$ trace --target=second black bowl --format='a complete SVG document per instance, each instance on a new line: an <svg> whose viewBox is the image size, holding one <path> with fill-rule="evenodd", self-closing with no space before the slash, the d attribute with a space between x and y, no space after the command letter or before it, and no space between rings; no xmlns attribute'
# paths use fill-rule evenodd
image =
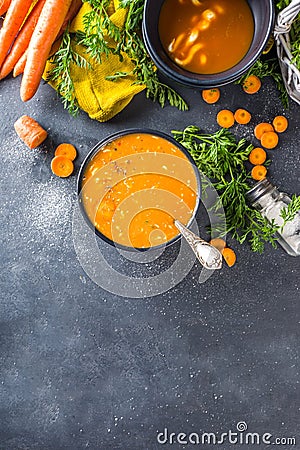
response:
<svg viewBox="0 0 300 450"><path fill-rule="evenodd" d="M240 62L228 70L215 74L199 74L190 72L179 66L169 58L162 45L159 35L158 27L160 12L164 0L146 0L144 9L143 28L143 36L146 48L153 61L159 70L166 76L172 80L184 85L206 89L228 84L240 78L255 62L259 57L266 46L273 28L275 13L273 2L272 0L247 0L251 9L254 21L254 36L250 47L247 53Z"/></svg>

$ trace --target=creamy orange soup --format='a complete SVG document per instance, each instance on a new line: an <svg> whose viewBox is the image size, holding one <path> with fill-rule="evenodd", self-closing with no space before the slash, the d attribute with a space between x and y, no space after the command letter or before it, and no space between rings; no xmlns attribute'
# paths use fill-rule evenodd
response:
<svg viewBox="0 0 300 450"><path fill-rule="evenodd" d="M189 71L201 74L215 74L226 70L237 64L247 52L251 44L254 32L254 22L251 10L246 0L165 0L161 9L159 21L159 34L163 47L174 62L185 69Z"/></svg>
<svg viewBox="0 0 300 450"><path fill-rule="evenodd" d="M84 208L91 223L105 236L118 244L138 248L146 248L156 246L168 241L179 234L174 224L175 218L186 224L190 221L197 202L198 183L194 168L186 156L176 146L165 139L155 135L134 133L125 135L104 145L93 157L87 166L83 176L81 198Z"/></svg>

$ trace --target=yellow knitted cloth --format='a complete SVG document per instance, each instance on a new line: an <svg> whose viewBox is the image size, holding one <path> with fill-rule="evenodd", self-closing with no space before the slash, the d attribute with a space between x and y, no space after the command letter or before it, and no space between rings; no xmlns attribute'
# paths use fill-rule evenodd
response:
<svg viewBox="0 0 300 450"><path fill-rule="evenodd" d="M90 69L81 68L72 63L70 68L71 76L74 86L76 98L81 109L87 112L90 117L99 121L104 122L110 119L122 110L132 100L133 96L144 89L145 85L135 84L137 78L132 75L120 78L116 81L110 81L106 80L107 75L112 75L116 72L132 72L134 66L129 57L124 53L122 63L118 55L110 54L107 56L103 54L102 63L97 63L87 55L83 46L73 44L76 51L86 59L88 60L92 68ZM123 27L126 18L127 10L118 7L118 0L114 0L110 8L111 12L110 18L117 27ZM92 9L88 3L84 3L71 25L70 31L73 32L79 30L83 31L83 16ZM47 73L52 67L51 63L47 62L45 74L47 78ZM50 84L55 88L57 83L51 81Z"/></svg>

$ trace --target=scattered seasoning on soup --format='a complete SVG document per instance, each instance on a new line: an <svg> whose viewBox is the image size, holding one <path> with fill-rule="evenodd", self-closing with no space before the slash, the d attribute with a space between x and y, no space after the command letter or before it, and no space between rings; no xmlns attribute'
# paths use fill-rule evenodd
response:
<svg viewBox="0 0 300 450"><path fill-rule="evenodd" d="M159 19L159 34L163 47L173 61L188 71L201 74L215 74L229 69L238 63L245 55L250 47L254 32L254 22L251 10L246 0L165 0L162 6Z"/></svg>
<svg viewBox="0 0 300 450"><path fill-rule="evenodd" d="M83 176L81 198L83 205L89 219L100 232L108 238L119 244L137 248L146 248L156 246L166 242L178 235L178 231L174 223L175 217L186 225L190 221L197 202L197 179L195 170L186 156L176 145L159 136L143 133L131 133L116 139L104 145L93 157L87 166Z"/></svg>

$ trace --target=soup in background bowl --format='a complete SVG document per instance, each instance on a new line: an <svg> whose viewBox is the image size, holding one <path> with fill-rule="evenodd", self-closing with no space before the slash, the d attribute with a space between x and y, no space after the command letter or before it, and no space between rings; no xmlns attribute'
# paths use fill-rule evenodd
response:
<svg viewBox="0 0 300 450"><path fill-rule="evenodd" d="M254 32L254 22L251 9L246 0L165 0L162 6L159 18L158 29L161 42L168 56L178 65L188 71L203 74L215 74L231 68L239 62L246 54L250 47Z"/></svg>
<svg viewBox="0 0 300 450"><path fill-rule="evenodd" d="M240 54L233 55L235 59L228 63L230 67L226 67L226 52L231 50L220 37L216 40L220 42L219 49L215 50L216 41L211 46L209 56L204 50L207 46L207 38L211 36L211 32L217 24L217 19L227 20L227 26L231 28L230 19L238 20L230 15L222 18L223 1L177 0L146 0L144 10L142 29L145 46L155 65L166 77L183 85L204 89L211 88L228 84L240 78L255 62L266 47L273 28L275 13L273 0L246 0L233 0L232 4L245 6L250 9L252 18L246 19L248 25L247 36L241 35L239 39L233 38L238 42L244 40L244 44L239 48ZM166 38L166 34L175 27L176 7L173 14L168 13L165 20L161 19L169 2L179 2L182 8L189 8L193 11L197 9L198 13L192 13L189 19L192 23L185 26L182 32L178 34L175 29L173 37ZM198 59L199 66L198 70L190 65L195 55ZM208 56L213 66L208 68ZM226 32L225 23L220 34ZM225 0L227 4L231 7L231 0ZM213 65L223 63L223 67ZM221 61L213 61L219 57ZM229 34L234 30L233 26Z"/></svg>
<svg viewBox="0 0 300 450"><path fill-rule="evenodd" d="M171 137L161 132L147 129L128 129L112 135L97 144L87 156L81 167L78 178L78 192L81 211L87 222L97 235L109 243L127 249L145 249L157 247L175 242L180 236L174 222L175 218L188 227L194 218L198 209L200 197L200 179L197 167L185 148L178 143Z"/></svg>

